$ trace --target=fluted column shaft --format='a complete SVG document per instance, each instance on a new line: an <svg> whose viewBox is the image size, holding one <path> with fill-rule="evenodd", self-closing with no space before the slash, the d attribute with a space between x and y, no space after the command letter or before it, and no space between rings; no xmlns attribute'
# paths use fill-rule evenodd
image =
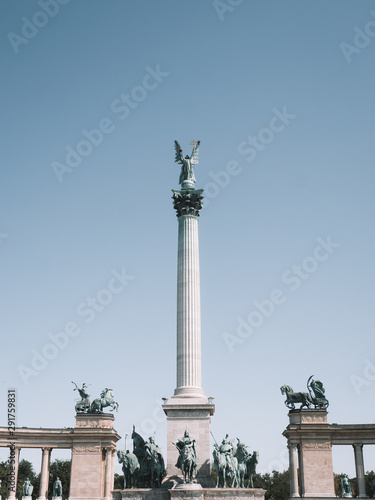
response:
<svg viewBox="0 0 375 500"><path fill-rule="evenodd" d="M288 445L289 450L290 484L290 497L299 497L298 475L297 464L297 445L293 444Z"/></svg>
<svg viewBox="0 0 375 500"><path fill-rule="evenodd" d="M114 451L110 448L106 448L105 474L104 491L104 499L107 500L111 498L111 491L113 484L113 473Z"/></svg>
<svg viewBox="0 0 375 500"><path fill-rule="evenodd" d="M175 394L187 395L188 393L203 394L201 386L201 328L200 295L199 253L198 234L198 220L197 216L183 215L179 217L178 262L177 305L177 386Z"/></svg>
<svg viewBox="0 0 375 500"><path fill-rule="evenodd" d="M45 500L47 496L49 479L49 465L51 449L49 448L42 448L42 457L41 472L40 481L39 496L38 500Z"/></svg>
<svg viewBox="0 0 375 500"><path fill-rule="evenodd" d="M174 395L180 397L202 397L204 394L201 381L201 326L200 293L199 247L198 236L198 223L199 211L202 206L202 190L183 190L174 192L174 205L177 211L178 221L178 261L177 284L177 384Z"/></svg>
<svg viewBox="0 0 375 500"><path fill-rule="evenodd" d="M363 444L353 444L355 459L356 473L358 485L358 498L367 498L364 474L363 448Z"/></svg>

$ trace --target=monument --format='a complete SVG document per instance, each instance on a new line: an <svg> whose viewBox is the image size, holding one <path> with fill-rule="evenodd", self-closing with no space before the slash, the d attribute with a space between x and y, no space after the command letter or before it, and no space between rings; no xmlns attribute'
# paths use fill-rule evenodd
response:
<svg viewBox="0 0 375 500"><path fill-rule="evenodd" d="M294 392L290 386L285 385L281 387L281 392L286 395L285 403L289 410L289 424L283 434L287 438L289 451L290 489L290 498L302 497L315 499L320 498L335 498L332 452L332 445L352 445L353 448L358 489L358 498L366 498L365 471L363 452L363 445L375 445L375 424L329 424L327 418L327 410L329 403L325 396L325 390L321 381L315 380L311 376L307 382L308 392ZM348 477L341 480L342 498L349 498L353 497ZM300 404L300 408L296 408L295 404Z"/></svg>
<svg viewBox="0 0 375 500"><path fill-rule="evenodd" d="M201 380L201 328L198 223L203 197L203 189L195 189L194 167L198 162L199 141L193 141L193 148L191 156L183 156L181 146L175 140L175 162L181 165L181 171L179 179L181 190L173 190L174 207L177 213L178 223L177 303L177 375L176 386L173 396L162 405L167 418L167 465L168 477L174 477L182 483L182 474L177 464L180 457L180 450L173 444L179 441L187 429L191 437L197 444L196 482L205 487L213 486L213 481L210 474L210 422L215 408L205 395Z"/></svg>

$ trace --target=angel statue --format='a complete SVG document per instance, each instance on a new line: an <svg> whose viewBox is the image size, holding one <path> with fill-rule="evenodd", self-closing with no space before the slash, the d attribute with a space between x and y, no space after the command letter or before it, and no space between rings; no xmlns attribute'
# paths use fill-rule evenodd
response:
<svg viewBox="0 0 375 500"><path fill-rule="evenodd" d="M184 157L182 153L182 149L178 141L175 140L175 162L182 165L179 179L179 183L182 189L194 188L196 180L194 174L193 166L198 164L198 153L200 141L192 141L193 145L192 153L190 157L187 155Z"/></svg>

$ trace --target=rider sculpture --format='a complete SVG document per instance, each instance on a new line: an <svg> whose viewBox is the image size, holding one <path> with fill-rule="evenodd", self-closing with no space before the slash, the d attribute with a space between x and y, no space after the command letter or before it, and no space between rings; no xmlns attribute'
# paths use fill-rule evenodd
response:
<svg viewBox="0 0 375 500"><path fill-rule="evenodd" d="M179 456L176 465L177 468L181 469L183 476L183 482L192 483L194 477L197 473L197 462L196 443L194 439L191 439L188 431L186 428L184 435L184 437L172 443L176 446L179 452Z"/></svg>
<svg viewBox="0 0 375 500"><path fill-rule="evenodd" d="M217 482L216 487L220 486L224 488L227 484L230 487L239 487L238 459L235 455L234 447L228 437L227 433L220 446L215 442L213 455L214 457L214 466L217 478Z"/></svg>
<svg viewBox="0 0 375 500"><path fill-rule="evenodd" d="M160 488L162 480L165 474L165 466L163 457L160 449L155 442L152 436L145 442L143 438L135 430L135 426L133 426L132 438L133 442L133 453L121 451L118 452L118 458L122 466L124 474L124 487L146 487L151 488L156 487Z"/></svg>

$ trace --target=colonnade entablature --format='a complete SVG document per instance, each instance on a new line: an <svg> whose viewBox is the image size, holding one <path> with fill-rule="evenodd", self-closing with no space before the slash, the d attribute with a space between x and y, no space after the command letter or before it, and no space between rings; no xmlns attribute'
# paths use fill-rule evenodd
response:
<svg viewBox="0 0 375 500"><path fill-rule="evenodd" d="M323 409L301 409L289 411L289 424L283 435L288 439L290 473L291 481L291 497L331 498L335 497L332 452L332 445L353 445L359 498L367 498L365 485L364 472L363 445L375 445L375 424L329 424L327 420L327 411Z"/></svg>
<svg viewBox="0 0 375 500"><path fill-rule="evenodd" d="M31 449L40 448L42 452L40 485L38 500L46 500L49 480L49 467L51 452L56 449L71 449L72 462L69 500L84 499L97 500L110 499L114 484L114 466L116 446L116 442L121 438L113 428L114 418L112 414L76 414L76 426L72 428L16 428L13 435L9 435L8 428L0 427L0 447L9 447L14 469L13 480L17 486L18 468L21 449ZM9 491L9 500L15 500L16 487Z"/></svg>

